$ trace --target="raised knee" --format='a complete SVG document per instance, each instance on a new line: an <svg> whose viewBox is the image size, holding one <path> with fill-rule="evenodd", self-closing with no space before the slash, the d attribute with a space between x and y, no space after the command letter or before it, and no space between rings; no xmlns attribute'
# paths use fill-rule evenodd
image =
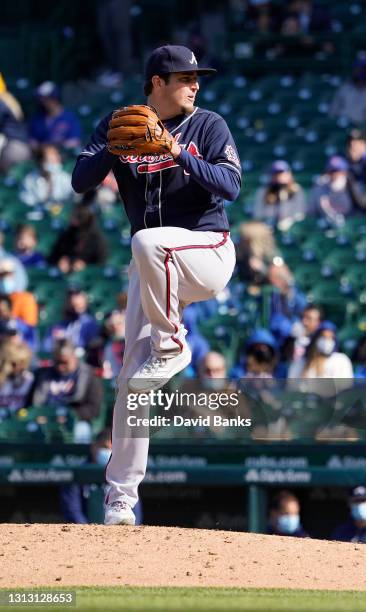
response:
<svg viewBox="0 0 366 612"><path fill-rule="evenodd" d="M137 258L148 255L150 257L157 251L162 248L156 241L152 235L150 229L144 229L137 232L133 237L131 243L131 249L134 257Z"/></svg>

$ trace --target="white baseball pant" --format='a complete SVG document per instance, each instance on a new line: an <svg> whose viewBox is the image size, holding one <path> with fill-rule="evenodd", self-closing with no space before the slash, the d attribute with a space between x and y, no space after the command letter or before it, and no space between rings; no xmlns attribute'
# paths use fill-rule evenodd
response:
<svg viewBox="0 0 366 612"><path fill-rule="evenodd" d="M128 380L152 353L157 356L173 357L184 348L184 337L181 317L184 306L192 302L208 300L224 289L231 277L235 263L235 249L228 232L194 231L176 227L159 227L141 230L132 237L132 259L128 270L129 282L126 318L126 331L124 361L118 380L118 392L114 408L112 438L112 454L106 469L106 477L109 487L106 504L123 499L133 508L138 499L138 486L144 477L147 463L149 441L148 437L133 437L127 423L128 410L127 406ZM148 408L143 416L139 409L139 417L148 415Z"/></svg>

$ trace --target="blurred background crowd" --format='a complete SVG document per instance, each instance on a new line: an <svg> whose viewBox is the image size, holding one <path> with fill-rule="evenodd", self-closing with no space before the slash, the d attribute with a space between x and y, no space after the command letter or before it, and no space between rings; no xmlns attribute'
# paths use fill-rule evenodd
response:
<svg viewBox="0 0 366 612"><path fill-rule="evenodd" d="M144 57L154 47L167 42L188 45L199 59L218 67L218 76L202 81L198 105L217 111L227 120L238 146L243 168L243 189L237 202L226 204L237 249L237 265L231 284L213 301L187 306L184 317L193 354L193 364L185 371L182 384L198 378L208 391L249 382L268 409L256 435L283 433L284 437L317 433L330 414L325 400L348 390L366 377L366 59L364 3L320 0L212 0L188 1L170 11L164 1L105 0L86 3L63 2L44 20L44 2L4 4L0 89L0 437L36 435L90 443L110 425L115 381L123 361L127 274L130 252L129 226L113 175L108 176L98 188L79 197L72 191L70 178L76 157L101 117L122 104L143 102L141 73ZM352 440L364 437L364 413L356 411L336 434ZM305 413L310 415L307 431L290 424ZM306 380L315 378L335 382L315 388ZM297 501L285 496L277 501L277 510ZM99 464L108 461L108 448L94 457ZM315 417L316 397L320 397L323 412ZM22 25L21 35L14 35L15 16ZM275 403L286 396L286 412ZM271 388L275 402L263 398Z"/></svg>

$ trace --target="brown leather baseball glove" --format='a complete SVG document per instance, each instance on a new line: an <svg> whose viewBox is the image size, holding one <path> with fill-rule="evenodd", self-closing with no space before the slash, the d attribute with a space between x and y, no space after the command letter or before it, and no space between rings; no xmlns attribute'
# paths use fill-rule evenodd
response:
<svg viewBox="0 0 366 612"><path fill-rule="evenodd" d="M130 105L119 109L113 112L112 117L109 123L109 128L107 134L107 147L110 152L115 155L158 155L170 153L174 139L165 128L154 109L145 105Z"/></svg>

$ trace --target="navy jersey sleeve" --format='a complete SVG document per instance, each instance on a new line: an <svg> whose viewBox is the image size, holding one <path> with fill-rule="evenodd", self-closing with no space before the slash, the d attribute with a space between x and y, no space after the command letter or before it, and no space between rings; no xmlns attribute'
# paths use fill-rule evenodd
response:
<svg viewBox="0 0 366 612"><path fill-rule="evenodd" d="M234 140L228 127L224 119L217 115L215 119L208 127L206 131L203 153L204 159L209 162L216 165L223 165L235 171L241 175L241 165L237 149Z"/></svg>
<svg viewBox="0 0 366 612"><path fill-rule="evenodd" d="M77 160L72 176L72 185L74 190L78 193L83 193L96 187L103 181L115 164L118 158L109 152L106 147L107 137L107 131L110 115L107 115L97 126L89 142L83 149Z"/></svg>
<svg viewBox="0 0 366 612"><path fill-rule="evenodd" d="M226 122L221 117L216 116L215 120L207 127L202 148L203 160L183 150L180 155L176 158L176 162L181 166L203 187L214 194L231 201L235 200L239 194L241 186L241 167L239 158L235 144Z"/></svg>

